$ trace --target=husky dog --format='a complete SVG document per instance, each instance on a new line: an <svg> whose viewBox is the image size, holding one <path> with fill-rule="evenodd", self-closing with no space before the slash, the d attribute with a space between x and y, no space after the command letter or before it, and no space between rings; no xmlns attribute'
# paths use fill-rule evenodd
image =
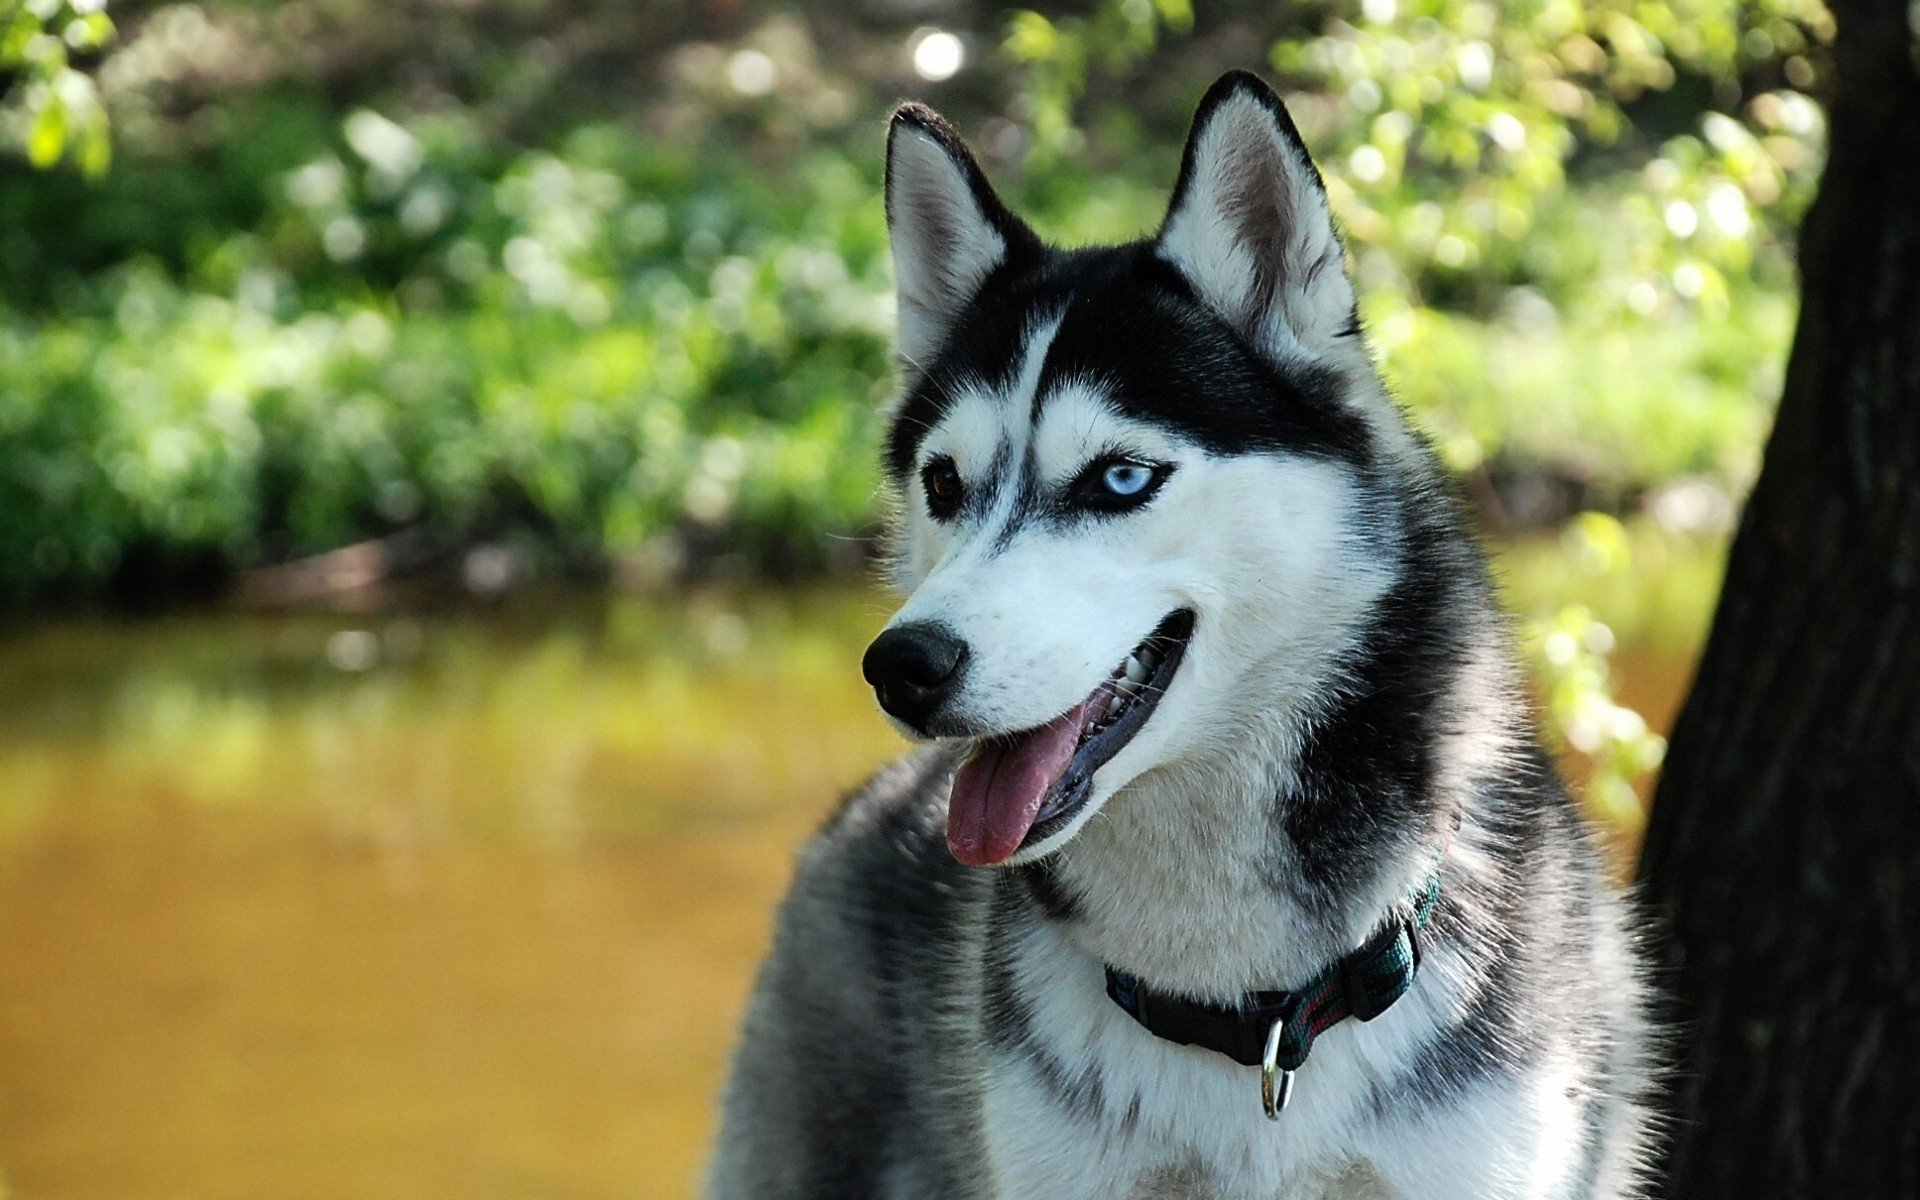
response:
<svg viewBox="0 0 1920 1200"><path fill-rule="evenodd" d="M1647 1148L1648 1022L1630 922L1540 744L1484 563L1431 456L1383 390L1356 317L1355 296L1320 177L1280 99L1253 75L1223 77L1198 108L1166 219L1155 238L1107 249L1051 249L1004 207L951 127L914 103L893 114L885 183L906 383L883 455L899 500L893 570L908 600L866 653L864 671L893 722L934 745L883 771L842 807L803 854L734 1059L710 1191L715 1200L1581 1197L1632 1195Z"/></svg>

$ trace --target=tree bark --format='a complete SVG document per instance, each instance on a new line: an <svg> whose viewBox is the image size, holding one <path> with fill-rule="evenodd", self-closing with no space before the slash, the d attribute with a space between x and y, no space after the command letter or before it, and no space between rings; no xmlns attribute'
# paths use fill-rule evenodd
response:
<svg viewBox="0 0 1920 1200"><path fill-rule="evenodd" d="M1662 1187L1675 1200L1920 1197L1920 688L1920 73L1904 0L1839 0L1829 162L1801 235L1802 309L1776 426L1734 543L1720 607L1653 806L1642 866L1643 886L1669 937L1680 1056L1669 1086L1675 1119Z"/></svg>

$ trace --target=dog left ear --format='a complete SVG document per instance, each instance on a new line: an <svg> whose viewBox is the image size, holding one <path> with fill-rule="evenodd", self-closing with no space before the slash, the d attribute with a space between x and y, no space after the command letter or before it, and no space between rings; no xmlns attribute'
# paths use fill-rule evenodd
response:
<svg viewBox="0 0 1920 1200"><path fill-rule="evenodd" d="M1270 354L1309 353L1355 331L1355 297L1321 177L1283 103L1263 81L1248 72L1231 72L1211 86L1195 116L1171 204L1158 237L1159 254L1179 270L1205 302L1256 347Z"/></svg>

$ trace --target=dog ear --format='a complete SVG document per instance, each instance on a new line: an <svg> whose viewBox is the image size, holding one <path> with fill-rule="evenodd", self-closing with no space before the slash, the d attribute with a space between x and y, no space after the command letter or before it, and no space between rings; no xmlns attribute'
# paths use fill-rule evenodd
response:
<svg viewBox="0 0 1920 1200"><path fill-rule="evenodd" d="M1353 286L1346 272L1341 242L1333 226L1324 185L1283 103L1260 78L1238 70L1222 77L1208 90L1195 115L1171 203L1158 237L1158 252L1189 281L1203 301L1258 348L1276 356L1315 349L1355 331Z"/></svg>
<svg viewBox="0 0 1920 1200"><path fill-rule="evenodd" d="M944 342L960 312L976 296L989 274L1015 256L1038 252L1037 235L1002 205L960 137L944 119L921 104L908 103L895 110L889 127L885 190L886 211L898 300L898 350L911 365L928 363Z"/></svg>

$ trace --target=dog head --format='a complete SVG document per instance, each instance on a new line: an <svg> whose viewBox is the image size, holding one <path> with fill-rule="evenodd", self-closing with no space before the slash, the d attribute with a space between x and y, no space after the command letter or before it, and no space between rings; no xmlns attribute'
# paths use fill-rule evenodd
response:
<svg viewBox="0 0 1920 1200"><path fill-rule="evenodd" d="M886 191L906 384L884 453L899 504L892 572L908 599L868 652L863 667L885 710L907 733L972 742L950 800L949 845L969 865L1032 861L1065 844L1117 791L1161 768L1234 753L1265 713L1329 679L1358 622L1390 580L1381 546L1394 535L1369 490L1382 451L1407 438L1361 341L1353 291L1320 177L1281 101L1258 78L1236 72L1214 85L1197 112L1166 217L1156 237L1117 247L1053 250L1004 207L958 136L933 112L913 104L896 111L890 128Z"/></svg>

